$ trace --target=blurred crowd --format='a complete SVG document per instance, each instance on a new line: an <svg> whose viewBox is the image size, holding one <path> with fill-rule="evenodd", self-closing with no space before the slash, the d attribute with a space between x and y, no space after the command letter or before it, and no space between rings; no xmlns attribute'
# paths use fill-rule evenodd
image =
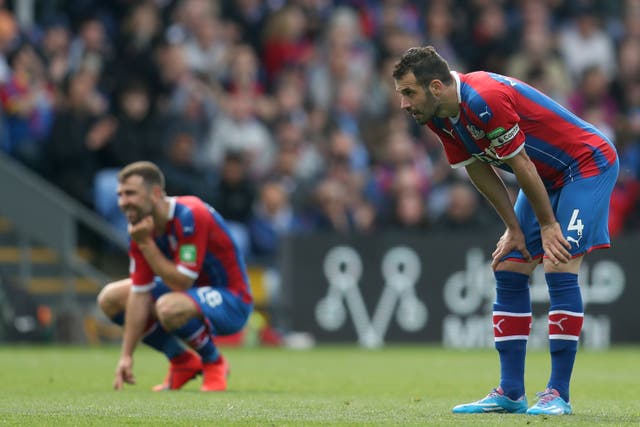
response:
<svg viewBox="0 0 640 427"><path fill-rule="evenodd" d="M465 72L481 69L510 75L533 84L613 138L621 158L621 174L612 202L610 226L613 235L639 229L640 159L640 0L603 1L557 0L289 0L53 0L44 2L0 0L0 149L20 161L125 231L115 193L117 169L134 160L152 160L165 170L169 195L194 194L209 202L229 220L232 231L250 260L272 262L282 235L328 230L344 233L369 233L379 230L468 230L500 223L474 189L463 172L450 169L436 136L415 124L400 108L391 76L393 64L407 47L433 44L455 70ZM512 177L503 177L516 192Z"/></svg>

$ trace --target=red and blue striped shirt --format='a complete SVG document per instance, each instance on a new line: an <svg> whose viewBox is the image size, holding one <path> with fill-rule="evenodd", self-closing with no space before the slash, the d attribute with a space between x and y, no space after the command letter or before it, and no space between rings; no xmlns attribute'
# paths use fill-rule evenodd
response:
<svg viewBox="0 0 640 427"><path fill-rule="evenodd" d="M236 246L224 221L217 211L197 197L191 196L170 197L169 219L164 234L154 237L156 244L164 255L175 263L178 270L195 281L193 286L209 286L226 288L247 303L252 303L252 296L243 257ZM131 240L129 253L131 262L130 275L134 286L139 290L154 287L154 273L146 261L135 241Z"/></svg>
<svg viewBox="0 0 640 427"><path fill-rule="evenodd" d="M440 138L449 162L454 168L464 166L476 160L480 160L512 172L504 160L516 155L523 148L534 164L547 189L557 189L569 182L598 175L616 161L617 154L612 142L591 124L581 119L541 92L519 80L488 72L474 72L466 74L451 72L457 83L460 114L455 118L434 118L427 124Z"/></svg>

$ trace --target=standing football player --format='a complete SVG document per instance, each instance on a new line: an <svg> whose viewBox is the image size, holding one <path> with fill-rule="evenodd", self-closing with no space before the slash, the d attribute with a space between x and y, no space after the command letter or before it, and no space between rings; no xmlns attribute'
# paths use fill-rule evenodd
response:
<svg viewBox="0 0 640 427"><path fill-rule="evenodd" d="M426 125L439 136L449 162L454 168L465 167L472 182L493 206L505 224L506 230L497 243L492 262L496 283L496 299L493 309L494 338L500 361L501 373L500 384L481 400L453 407L453 413L476 413L497 412L560 415L572 413L569 393L571 377L583 320L583 306L577 274L584 255L595 249L609 247L608 210L611 193L617 178L619 167L616 151L612 143L592 125L582 120L539 91L516 79L482 71L463 74L450 70L448 64L431 46L407 49L395 66L393 76L401 105L420 125ZM524 385L526 347L532 320L529 286L530 275L539 263L543 263L550 299L548 316L551 371L546 388L532 407L528 407ZM503 182L494 167L513 173L521 189L514 206Z"/></svg>
<svg viewBox="0 0 640 427"><path fill-rule="evenodd" d="M98 296L98 304L111 321L124 326L122 347L113 385L119 391L125 383L134 384L133 353L139 340L162 353L170 360L169 372L164 382L153 390L176 390L199 374L203 375L202 391L224 391L227 386L228 363L215 346L213 336L232 334L241 330L253 308L253 302L244 261L221 216L212 208L195 196L166 197L164 175L155 164L148 162L135 162L119 171L118 202L129 223L130 247L130 277L107 285Z"/></svg>

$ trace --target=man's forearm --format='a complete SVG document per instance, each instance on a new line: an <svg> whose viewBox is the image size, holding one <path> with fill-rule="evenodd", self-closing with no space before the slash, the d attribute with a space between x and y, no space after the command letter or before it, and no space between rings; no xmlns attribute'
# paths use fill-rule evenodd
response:
<svg viewBox="0 0 640 427"><path fill-rule="evenodd" d="M556 222L556 220L547 191L533 163L526 156L520 159L511 166L516 176L519 185L526 196L535 213L541 228L550 225Z"/></svg>
<svg viewBox="0 0 640 427"><path fill-rule="evenodd" d="M152 300L150 292L139 293L131 292L127 301L122 346L121 351L123 356L132 356L136 346L143 334L148 319L151 312L151 306Z"/></svg>
<svg viewBox="0 0 640 427"><path fill-rule="evenodd" d="M508 192L502 180L492 168L487 164L476 161L467 166L467 171L473 184L478 190L492 205L508 229L519 229L519 224L513 210L513 205Z"/></svg>
<svg viewBox="0 0 640 427"><path fill-rule="evenodd" d="M175 264L171 260L167 259L154 242L153 239L150 239L143 243L137 243L145 259L155 274L161 278L168 286L174 290L179 291L187 289L192 286L193 280L178 271Z"/></svg>

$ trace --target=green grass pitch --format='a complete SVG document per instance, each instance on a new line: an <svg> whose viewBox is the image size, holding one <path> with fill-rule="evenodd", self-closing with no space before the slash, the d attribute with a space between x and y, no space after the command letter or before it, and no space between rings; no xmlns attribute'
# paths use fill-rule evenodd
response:
<svg viewBox="0 0 640 427"><path fill-rule="evenodd" d="M618 347L608 351L579 351L571 397L575 415L559 417L487 414L477 415L454 415L449 411L455 404L478 399L496 385L498 374L497 355L491 350L456 351L432 346L389 346L379 350L366 350L351 346L322 346L308 351L256 348L222 349L231 363L229 390L223 393L202 393L198 391L200 377L188 384L184 390L177 392L153 393L149 389L164 377L166 362L163 357L145 348L138 349L135 361L137 384L119 392L111 391L111 381L119 350L116 346L92 347L28 346L0 346L0 425L33 426L161 426L426 426L488 426L571 425L602 426L640 425L640 347ZM545 385L548 374L548 353L539 350L528 355L526 383L530 402Z"/></svg>

